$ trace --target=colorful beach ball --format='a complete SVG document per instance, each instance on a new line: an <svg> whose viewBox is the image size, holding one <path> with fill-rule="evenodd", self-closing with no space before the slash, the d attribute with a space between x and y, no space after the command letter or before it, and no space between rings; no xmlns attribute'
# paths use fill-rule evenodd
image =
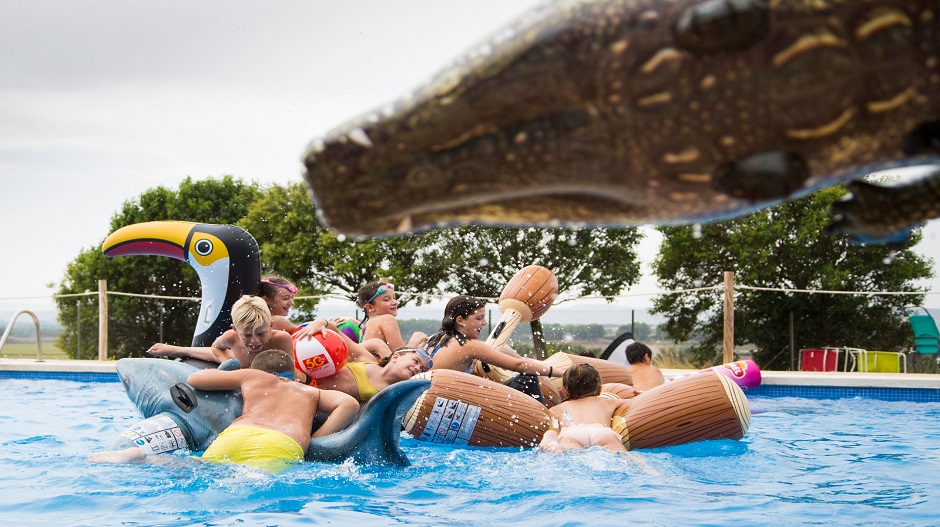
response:
<svg viewBox="0 0 940 527"><path fill-rule="evenodd" d="M337 324L338 329L349 337L352 341L357 343L361 342L361 332L360 321L349 317L343 317L343 322Z"/></svg>
<svg viewBox="0 0 940 527"><path fill-rule="evenodd" d="M294 348L295 362L298 368L308 376L317 379L328 377L333 375L346 364L348 357L348 350L345 342L339 334L329 330L315 334L313 338L307 339L300 339L294 337Z"/></svg>

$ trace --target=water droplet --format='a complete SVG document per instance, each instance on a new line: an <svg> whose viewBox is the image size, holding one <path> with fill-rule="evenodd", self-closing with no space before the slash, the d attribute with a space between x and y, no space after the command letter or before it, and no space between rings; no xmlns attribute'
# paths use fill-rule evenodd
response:
<svg viewBox="0 0 940 527"><path fill-rule="evenodd" d="M697 223L692 226L692 237L695 239L700 239L702 236L702 225Z"/></svg>
<svg viewBox="0 0 940 527"><path fill-rule="evenodd" d="M484 257L479 259L478 264L481 266L486 266L490 263L489 262L487 258Z"/></svg>
<svg viewBox="0 0 940 527"><path fill-rule="evenodd" d="M344 242L346 239L346 235L344 234L337 234L336 237L337 241L342 242Z"/></svg>

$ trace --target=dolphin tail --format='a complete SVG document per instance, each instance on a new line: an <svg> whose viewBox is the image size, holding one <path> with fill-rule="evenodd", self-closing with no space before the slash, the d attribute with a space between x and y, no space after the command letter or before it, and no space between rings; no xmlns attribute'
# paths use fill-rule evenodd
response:
<svg viewBox="0 0 940 527"><path fill-rule="evenodd" d="M419 394L430 386L430 381L426 379L413 379L397 383L382 390L366 404L357 420L347 428L339 432L325 436L311 439L305 459L309 461L341 462L351 457L356 463L366 465L381 465L408 466L410 462L400 448L401 421L397 418L399 405L412 404Z"/></svg>

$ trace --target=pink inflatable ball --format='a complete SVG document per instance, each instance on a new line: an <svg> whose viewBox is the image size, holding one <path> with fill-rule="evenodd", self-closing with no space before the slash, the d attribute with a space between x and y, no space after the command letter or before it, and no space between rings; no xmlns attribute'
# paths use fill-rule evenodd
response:
<svg viewBox="0 0 940 527"><path fill-rule="evenodd" d="M313 338L305 339L299 339L293 336L295 365L308 376L317 379L328 377L333 375L346 364L348 357L348 350L345 342L339 334L328 329L323 332L315 334Z"/></svg>

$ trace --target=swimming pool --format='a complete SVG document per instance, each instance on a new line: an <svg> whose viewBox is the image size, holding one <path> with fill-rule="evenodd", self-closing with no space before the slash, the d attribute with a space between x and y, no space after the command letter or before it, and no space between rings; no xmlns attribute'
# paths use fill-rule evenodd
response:
<svg viewBox="0 0 940 527"><path fill-rule="evenodd" d="M753 419L745 440L705 442L639 453L646 463L662 475L648 474L629 460L595 449L556 457L529 451L452 449L404 439L402 445L414 465L403 469L309 463L296 466L274 477L234 466L196 465L183 467L88 465L86 453L104 448L122 430L140 419L118 383L0 378L0 509L5 525L109 526L114 525L203 526L254 525L304 526L325 524L386 525L473 525L568 526L591 525L713 526L732 525L920 526L937 525L936 504L940 498L940 403L873 400L864 398L812 399L789 397L750 397Z"/></svg>

